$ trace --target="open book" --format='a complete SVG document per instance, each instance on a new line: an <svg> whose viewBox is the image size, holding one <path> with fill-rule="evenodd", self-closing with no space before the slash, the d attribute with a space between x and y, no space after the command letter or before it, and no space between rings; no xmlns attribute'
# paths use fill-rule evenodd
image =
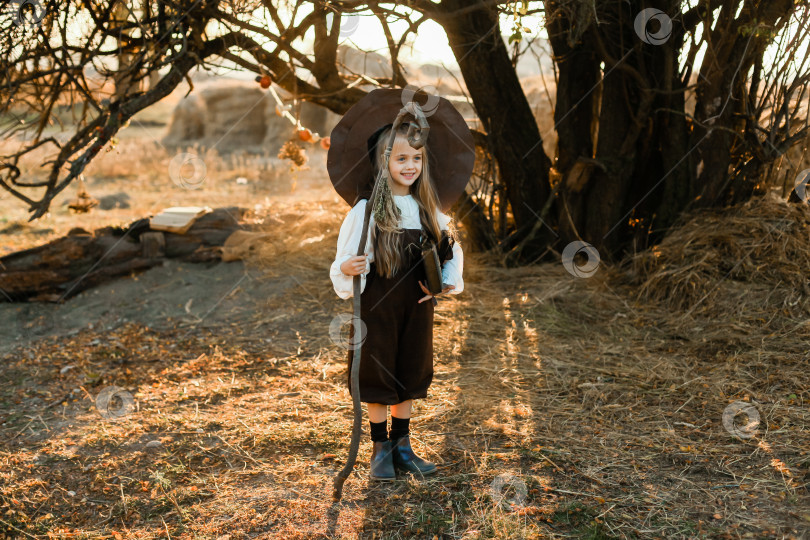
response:
<svg viewBox="0 0 810 540"><path fill-rule="evenodd" d="M163 210L157 215L150 218L150 227L152 230L172 232L180 234L184 234L194 223L198 219L212 210L208 207L172 207Z"/></svg>

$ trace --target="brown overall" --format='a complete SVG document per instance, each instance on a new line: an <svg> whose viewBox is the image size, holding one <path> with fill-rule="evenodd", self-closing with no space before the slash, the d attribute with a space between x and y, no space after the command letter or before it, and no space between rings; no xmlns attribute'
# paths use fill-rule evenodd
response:
<svg viewBox="0 0 810 540"><path fill-rule="evenodd" d="M417 302L426 295L419 285L419 281L426 285L426 274L423 268L419 249L420 229L404 228L402 246L405 264L398 274L389 279L377 274L375 262L371 263L364 290L361 295L361 318L365 325L365 340L362 344L359 380L361 402L394 405L410 399L425 398L433 377L433 335L434 301ZM442 237L437 250L442 265L453 257L452 250L453 240L446 231L442 231ZM347 382L351 395L351 369L354 350L349 348Z"/></svg>

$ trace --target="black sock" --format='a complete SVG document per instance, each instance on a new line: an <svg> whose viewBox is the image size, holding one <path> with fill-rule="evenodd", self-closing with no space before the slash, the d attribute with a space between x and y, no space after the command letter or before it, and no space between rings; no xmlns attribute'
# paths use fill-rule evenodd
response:
<svg viewBox="0 0 810 540"><path fill-rule="evenodd" d="M409 426L410 418L398 418L392 415L391 429L389 435L390 440L394 441L409 434Z"/></svg>
<svg viewBox="0 0 810 540"><path fill-rule="evenodd" d="M372 441L377 442L383 442L388 440L387 433L387 419L377 423L369 421L371 432L371 437Z"/></svg>

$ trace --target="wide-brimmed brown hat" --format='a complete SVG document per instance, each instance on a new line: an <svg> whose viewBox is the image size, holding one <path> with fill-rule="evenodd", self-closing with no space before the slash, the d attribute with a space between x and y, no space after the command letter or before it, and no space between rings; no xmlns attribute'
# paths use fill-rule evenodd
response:
<svg viewBox="0 0 810 540"><path fill-rule="evenodd" d="M407 89L376 89L370 92L350 108L332 131L327 159L327 168L330 179L338 194L352 207L361 199L370 196L374 180L371 146L382 128L393 123L401 109L412 99L424 110L430 128L427 139L428 157L431 179L437 191L442 211L447 213L464 191L472 173L475 157L473 137L462 116L447 99ZM405 122L412 118L408 115Z"/></svg>

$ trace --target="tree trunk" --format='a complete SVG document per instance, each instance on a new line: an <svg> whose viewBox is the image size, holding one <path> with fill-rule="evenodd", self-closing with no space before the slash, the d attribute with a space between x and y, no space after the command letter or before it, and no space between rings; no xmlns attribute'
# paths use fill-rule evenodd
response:
<svg viewBox="0 0 810 540"><path fill-rule="evenodd" d="M653 222L661 214L665 222L672 223L688 200L691 161L685 159L688 133L683 115L684 100L676 60L682 34L674 33L667 42L657 45L642 43L631 24L641 6L614 5L599 15L621 23L617 25L597 25L588 19L590 12L562 9L554 2L546 2L551 12L549 32L560 74L555 118L560 136L557 165L564 182L558 207L561 236L567 242L580 239L592 244L604 259L618 259L629 249L636 251L646 247ZM581 40L575 42L583 27L589 28ZM596 140L594 157L589 157L594 136ZM604 62L603 72L599 72L599 61Z"/></svg>
<svg viewBox="0 0 810 540"><path fill-rule="evenodd" d="M793 0L773 0L769 2L747 2L737 16L735 4L723 4L715 27L711 32L709 43L700 71L695 114L698 124L693 137L696 141L701 141L699 151L702 169L699 179L702 189L697 206L706 207L731 204L735 201L745 200L751 196L756 182L747 182L744 175L733 176L730 169L735 153L732 147L741 140L742 120L751 117L747 105L746 79L751 68L763 58L764 52L771 40L769 30L777 26L777 21L784 21L796 10Z"/></svg>
<svg viewBox="0 0 810 540"><path fill-rule="evenodd" d="M469 194L464 192L453 208L454 214L462 217L462 221L468 236L469 246L475 247L469 251L486 251L493 248L497 245L496 236L493 229L492 224L487 218L484 208L475 201Z"/></svg>
<svg viewBox="0 0 810 540"><path fill-rule="evenodd" d="M34 300L56 302L69 298L84 290L115 277L142 271L162 263L167 258L180 258L193 263L220 258L218 249L233 232L244 227L238 223L246 210L238 208L222 208L201 216L185 234L161 232L165 239L160 256L155 257L153 248L143 240L150 229L148 219L138 220L125 229L106 227L91 233L77 228L67 235L41 246L0 257L0 301L26 301Z"/></svg>
<svg viewBox="0 0 810 540"><path fill-rule="evenodd" d="M599 61L591 43L584 43L574 29L583 27L570 19L578 14L567 11L557 1L548 1L544 3L549 14L548 33L558 71L554 117L558 138L555 168L559 173L562 184L553 212L558 218L560 235L565 244L580 238L580 232L585 230L586 207L584 197L594 171L593 158L595 133L591 132L598 124L593 121L598 112L598 104L601 92Z"/></svg>
<svg viewBox="0 0 810 540"><path fill-rule="evenodd" d="M448 40L460 68L477 113L490 140L510 205L516 230L526 226L527 232L537 220L541 210L550 193L549 178L550 159L544 153L540 133L530 107L511 62L500 31L497 13L494 9L482 8L449 17L437 17L447 34ZM554 233L544 228L538 236L525 247L525 259L536 257L554 237ZM446 14L469 5L464 0L443 0L437 8Z"/></svg>

